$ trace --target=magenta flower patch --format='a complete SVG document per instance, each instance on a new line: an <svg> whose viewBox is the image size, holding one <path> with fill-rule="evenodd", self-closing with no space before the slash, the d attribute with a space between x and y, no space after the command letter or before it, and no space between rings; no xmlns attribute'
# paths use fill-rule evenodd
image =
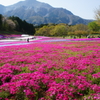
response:
<svg viewBox="0 0 100 100"><path fill-rule="evenodd" d="M3 100L55 100L99 100L100 98L100 42L98 41L86 42L82 42L60 41L62 42L57 42L33 43L25 45L12 46L6 47L1 47L0 50L0 99ZM47 38L44 37L44 39L49 39L49 37Z"/></svg>

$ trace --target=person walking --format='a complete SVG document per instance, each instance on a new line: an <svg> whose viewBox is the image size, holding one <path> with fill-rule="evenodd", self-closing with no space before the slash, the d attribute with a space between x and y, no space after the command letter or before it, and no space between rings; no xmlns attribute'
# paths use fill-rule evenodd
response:
<svg viewBox="0 0 100 100"><path fill-rule="evenodd" d="M29 38L28 37L27 42L29 42Z"/></svg>

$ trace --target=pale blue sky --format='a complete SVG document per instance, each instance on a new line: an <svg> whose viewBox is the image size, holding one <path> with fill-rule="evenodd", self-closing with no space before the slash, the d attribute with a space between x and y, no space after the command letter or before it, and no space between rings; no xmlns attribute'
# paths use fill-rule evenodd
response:
<svg viewBox="0 0 100 100"><path fill-rule="evenodd" d="M54 7L61 7L66 9L70 11L75 15L79 16L85 19L95 19L94 15L95 17L95 10L99 8L100 4L100 0L38 0L38 1L47 3ZM0 4L5 5L6 6L11 5L20 1L25 1L23 0L0 0Z"/></svg>

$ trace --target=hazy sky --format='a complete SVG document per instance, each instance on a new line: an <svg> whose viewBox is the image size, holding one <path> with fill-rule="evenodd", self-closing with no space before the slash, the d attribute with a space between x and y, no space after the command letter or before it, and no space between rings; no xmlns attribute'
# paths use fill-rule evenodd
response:
<svg viewBox="0 0 100 100"><path fill-rule="evenodd" d="M38 0L38 1L47 3L54 7L61 7L66 9L70 11L75 15L79 16L85 19L95 19L94 15L95 17L95 10L99 8L100 4L100 0ZM20 1L25 1L23 0L0 0L0 4L5 5L6 6L11 5Z"/></svg>

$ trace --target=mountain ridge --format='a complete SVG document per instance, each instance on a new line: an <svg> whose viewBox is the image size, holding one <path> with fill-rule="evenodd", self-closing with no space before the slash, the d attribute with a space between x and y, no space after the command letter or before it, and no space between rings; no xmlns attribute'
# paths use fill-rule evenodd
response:
<svg viewBox="0 0 100 100"><path fill-rule="evenodd" d="M3 9L1 10L0 11L0 13L7 16L17 16L24 20L26 20L26 21L35 25L45 24L52 23L57 24L61 23L65 23L70 25L81 24L79 23L83 24L87 24L92 21L94 20L90 20L84 19L80 17L75 15L70 11L66 9L62 8L55 8L50 5L46 3L40 2L36 0L26 0L24 1L19 1L19 2L9 6L6 6L0 5L0 9Z"/></svg>

